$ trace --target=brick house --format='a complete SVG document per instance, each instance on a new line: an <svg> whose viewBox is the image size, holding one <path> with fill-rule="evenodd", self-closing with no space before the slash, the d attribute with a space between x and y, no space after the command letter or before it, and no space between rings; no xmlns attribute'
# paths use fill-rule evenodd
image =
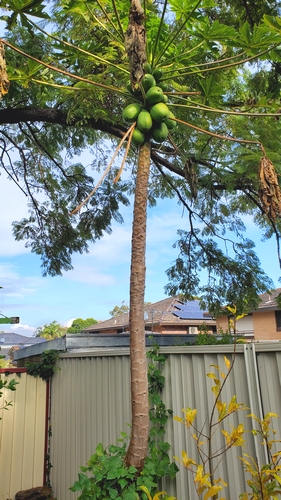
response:
<svg viewBox="0 0 281 500"><path fill-rule="evenodd" d="M264 293L260 295L261 302L256 310L250 312L248 315L237 321L236 327L237 333L245 336L249 340L254 340L258 341L265 340L281 340L281 310L277 305L276 299L279 294L281 294L281 287L269 293ZM217 316L217 325L218 333L221 329L226 332L229 328L229 322L231 316Z"/></svg>
<svg viewBox="0 0 281 500"><path fill-rule="evenodd" d="M216 333L216 320L207 312L200 309L198 300L182 302L179 297L171 297L146 306L144 310L145 328L146 332L151 332L163 334L197 334L202 329L202 325L211 333ZM125 313L111 318L105 321L100 322L84 329L82 333L103 334L121 334L129 331L129 314Z"/></svg>

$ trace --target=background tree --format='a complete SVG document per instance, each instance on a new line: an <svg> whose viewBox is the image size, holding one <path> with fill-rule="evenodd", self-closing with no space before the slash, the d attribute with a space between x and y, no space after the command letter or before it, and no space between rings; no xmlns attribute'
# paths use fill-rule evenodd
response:
<svg viewBox="0 0 281 500"><path fill-rule="evenodd" d="M109 310L109 314L113 317L117 316L122 315L129 312L129 308L127 305L123 304L120 306L116 305L110 312ZM151 304L151 302L144 301L144 307Z"/></svg>
<svg viewBox="0 0 281 500"><path fill-rule="evenodd" d="M64 335L65 335L67 329L66 327L62 327L57 321L54 321L49 324L46 324L43 326L38 327L35 332L35 336L38 337L43 337L47 339L45 340L52 340L56 338L58 338Z"/></svg>
<svg viewBox="0 0 281 500"><path fill-rule="evenodd" d="M111 311L109 311L110 316L115 317L115 316L119 316L129 312L129 307L127 305L123 304L120 306L116 305Z"/></svg>
<svg viewBox="0 0 281 500"><path fill-rule="evenodd" d="M1 354L1 346L0 348L0 368L4 368L10 365L10 361L9 360L5 360L6 356Z"/></svg>
<svg viewBox="0 0 281 500"><path fill-rule="evenodd" d="M10 86L9 92L1 102L0 117L2 140L1 168L28 195L30 216L14 224L15 238L26 240L32 251L41 255L44 273L54 275L71 268L71 253L86 251L89 244L111 230L112 218L121 222L120 205L128 205L128 195L135 192L130 292L130 322L133 426L127 461L141 469L145 454L147 435L147 390L143 313L145 278L146 205L155 204L158 197L176 197L187 212L178 239L179 257L168 273L169 281L167 291L173 294L180 292L189 297L200 294L210 310L216 311L222 303L238 303L238 311L257 305L258 294L272 285L261 269L251 241L246 238L243 214L251 215L266 238L275 235L278 246L280 237L280 191L274 165L280 171L279 73L281 32L279 20L273 17L279 9L267 3L267 11L259 4L259 25L248 11L256 6L253 2L241 7L235 2L184 2L178 1L148 2L131 1L128 13L128 2L111 0L102 4L79 0L48 2L50 17L44 12L42 1L28 1L21 9L16 2L6 2L7 37L3 41L6 48ZM120 119L125 105L134 102L148 109L144 76L151 74L147 61L161 85L178 122L177 129L170 124L170 134L160 140L159 125L142 135ZM115 147L117 138L127 142L125 153L120 144L115 154L124 154L132 173L122 180L122 168L114 169L107 159L109 137ZM93 153L93 162L88 169L77 161L76 155L89 148ZM6 95L8 87L7 74L2 60L2 94ZM208 271L208 283L201 284L199 278L202 268ZM100 169L107 164L100 180ZM36 16L46 21L33 22ZM17 159L12 161L12 150Z"/></svg>
<svg viewBox="0 0 281 500"><path fill-rule="evenodd" d="M73 321L71 327L69 327L66 331L66 333L70 334L74 334L81 333L81 332L83 329L88 327L97 323L97 322L98 321L93 318L81 319L83 318L78 318L74 320Z"/></svg>

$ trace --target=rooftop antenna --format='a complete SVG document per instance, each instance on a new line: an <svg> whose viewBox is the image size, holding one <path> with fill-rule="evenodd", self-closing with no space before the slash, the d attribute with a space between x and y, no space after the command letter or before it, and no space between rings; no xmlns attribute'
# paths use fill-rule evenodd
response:
<svg viewBox="0 0 281 500"><path fill-rule="evenodd" d="M151 314L151 319L152 321L151 330L153 334L153 330L154 324L153 326L154 318L154 314L155 310L152 309L150 312Z"/></svg>
<svg viewBox="0 0 281 500"><path fill-rule="evenodd" d="M124 323L124 309L122 312L122 328L123 334L125 330ZM122 306L124 306L125 300L122 301Z"/></svg>

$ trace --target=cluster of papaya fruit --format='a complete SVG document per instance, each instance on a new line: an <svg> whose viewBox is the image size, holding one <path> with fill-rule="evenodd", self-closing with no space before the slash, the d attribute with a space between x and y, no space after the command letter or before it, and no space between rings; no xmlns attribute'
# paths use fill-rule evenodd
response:
<svg viewBox="0 0 281 500"><path fill-rule="evenodd" d="M161 82L162 72L160 69L156 69L152 72L150 65L147 62L144 67L145 73L141 81L139 90L132 92L129 82L128 89L134 96L139 98L140 102L135 102L127 105L123 112L122 116L124 121L130 123L136 122L136 126L133 132L132 138L132 142L137 145L143 144L145 140L152 138L156 143L161 143L166 140L170 130L172 130L176 127L176 123L173 119L174 115L170 110L168 106L168 97L164 93L167 87L165 82Z"/></svg>

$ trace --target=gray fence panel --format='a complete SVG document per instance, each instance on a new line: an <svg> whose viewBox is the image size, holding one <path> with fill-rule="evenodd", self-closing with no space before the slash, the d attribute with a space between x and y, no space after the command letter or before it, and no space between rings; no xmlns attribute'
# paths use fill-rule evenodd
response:
<svg viewBox="0 0 281 500"><path fill-rule="evenodd" d="M269 412L277 413L280 418L273 418L271 427L276 430L276 434L275 439L281 439L281 352L279 347L279 350L267 350L264 352L256 349L257 364L259 373L260 391L261 396L263 417ZM279 451L281 447L278 443L273 446L273 452Z"/></svg>
<svg viewBox="0 0 281 500"><path fill-rule="evenodd" d="M205 444L205 451L207 452L207 441L203 434L208 433L209 419L214 403L214 395L211 390L212 380L205 373L214 372L214 368L209 365L218 365L224 374L227 370L222 354L210 353L189 353L180 355L169 355L170 363L165 366L166 384L163 397L168 407L172 408L175 416L183 417L182 408L197 408L197 414L195 424L198 430L202 432L202 440ZM246 490L246 480L241 461L237 458L245 451L240 447L236 447L228 451L222 462L218 457L215 476L223 478L229 485L226 495L227 498L238 498L240 493ZM234 394L237 396L237 401L249 406L249 393L247 383L247 375L244 360L244 354L240 352L236 357L235 368L225 386L222 395L222 401L229 401ZM182 450L187 451L188 455L196 460L197 454L195 441L191 436L194 431L190 432L185 426L173 419L169 420L165 438L172 446L171 454L181 457ZM192 500L197 498L193 482L192 474L179 463L180 471L176 477L176 486L166 481L166 486L169 492L175 495L179 500L187 498ZM237 415L231 416L219 425L228 432L231 432L231 426L237 427L238 423L243 423L246 429L250 431L251 423L247 416L250 411L244 410ZM224 438L219 429L214 426L213 451L220 450L224 443ZM249 432L247 442L247 452L256 455L252 436ZM228 360L232 357L231 353L226 353Z"/></svg>
<svg viewBox="0 0 281 500"><path fill-rule="evenodd" d="M80 465L85 465L100 441L105 445L115 444L120 436L120 432L129 432L128 424L131 419L129 354L127 348L109 351L65 354L60 357L59 365L61 370L55 374L52 381L51 416L53 435L51 442L51 461L52 465L51 480L55 497L59 500L74 500L77 496L68 490L76 479ZM240 493L246 491L246 477L239 457L245 452L263 462L265 458L264 449L254 438L250 431L255 421L247 417L250 412L262 419L264 412L271 411L281 414L281 344L267 345L259 344L256 348L251 344L237 347L236 359L233 370L222 392L222 401L229 402L232 396L236 394L238 403L243 403L249 408L227 418L220 424L227 432L231 432L231 427L243 423L248 432L246 433L247 447L235 447L228 451L223 460L217 459L216 477L222 477L229 485L223 496L231 500L237 500ZM163 373L166 380L163 396L166 407L172 409L175 416L183 417L182 408L197 408L196 427L204 433L209 424L209 419L214 403L214 396L211 390L212 380L205 375L216 370L209 365L217 365L223 373L227 372L224 356L231 360L233 356L233 346L182 346L174 347L161 347L161 352L168 354ZM187 451L188 455L196 460L197 454L195 442L183 424L170 417L164 439L171 444L170 455L181 457L182 450ZM165 480L162 485L163 489L180 500L198 500L191 475L181 464L175 481ZM224 438L220 430L215 427L213 450L220 450L224 443ZM277 435L281 436L280 420L278 420Z"/></svg>
<svg viewBox="0 0 281 500"><path fill-rule="evenodd" d="M51 482L54 492L54 496L60 500L74 499L75 495L68 489L76 481L80 465L85 465L100 442L105 446L116 443L121 431L130 433L127 425L130 421L129 380L129 356L108 356L91 357L64 358L59 361L59 370L53 378L52 387L52 394L51 421L52 425L51 458L52 467Z"/></svg>

